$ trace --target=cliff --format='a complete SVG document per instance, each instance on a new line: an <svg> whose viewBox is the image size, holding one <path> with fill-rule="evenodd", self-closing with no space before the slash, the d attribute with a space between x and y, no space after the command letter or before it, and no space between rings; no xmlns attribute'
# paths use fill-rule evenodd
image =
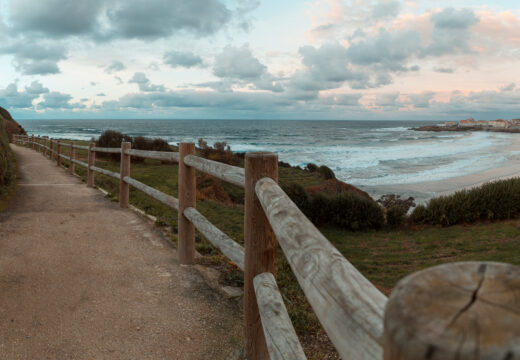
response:
<svg viewBox="0 0 520 360"><path fill-rule="evenodd" d="M0 108L0 119L1 117L4 121L5 125L5 130L7 133L8 138L11 143L12 141L12 136L15 135L27 135L27 134L24 128L15 121L7 110L1 107Z"/></svg>
<svg viewBox="0 0 520 360"><path fill-rule="evenodd" d="M20 125L15 122L7 111L0 107L0 201L7 196L14 185L16 177L16 164L14 156L9 146L9 138L14 134L25 134L25 130Z"/></svg>

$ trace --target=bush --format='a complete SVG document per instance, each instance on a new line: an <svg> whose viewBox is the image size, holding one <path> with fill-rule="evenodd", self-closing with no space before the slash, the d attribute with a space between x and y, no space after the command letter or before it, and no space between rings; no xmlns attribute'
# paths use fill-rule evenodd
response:
<svg viewBox="0 0 520 360"><path fill-rule="evenodd" d="M317 165L313 163L310 163L306 165L305 170L312 173L315 172L317 172L319 168L318 167Z"/></svg>
<svg viewBox="0 0 520 360"><path fill-rule="evenodd" d="M132 142L132 137L123 133L112 130L105 130L95 142L97 147L114 148L120 148L122 142ZM104 158L109 158L115 161L120 160L121 156L120 154L104 153L100 152L95 155Z"/></svg>
<svg viewBox="0 0 520 360"><path fill-rule="evenodd" d="M488 183L474 189L459 191L451 195L438 197L430 200L425 209L425 223L447 226L463 223L470 223L478 221L491 220L501 220L510 219L520 214L520 177ZM420 218L419 213L414 217Z"/></svg>
<svg viewBox="0 0 520 360"><path fill-rule="evenodd" d="M344 193L333 196L327 196L322 193L316 193L310 196L300 184L290 184L283 189L291 199L314 224L318 226L323 225L332 225L353 231L374 229L378 229L382 227L384 223L384 215L383 208L370 198L353 193Z"/></svg>
<svg viewBox="0 0 520 360"><path fill-rule="evenodd" d="M427 220L427 211L425 206L423 205L418 205L413 211L410 215L410 222L414 224L424 224Z"/></svg>
<svg viewBox="0 0 520 360"><path fill-rule="evenodd" d="M334 173L331 169L326 166L323 165L319 167L318 171L321 177L325 179L326 180L334 179L336 178Z"/></svg>
<svg viewBox="0 0 520 360"><path fill-rule="evenodd" d="M405 213L402 207L398 206L399 205L394 205L387 210L386 215L387 224L390 226L395 227L403 224L405 219Z"/></svg>

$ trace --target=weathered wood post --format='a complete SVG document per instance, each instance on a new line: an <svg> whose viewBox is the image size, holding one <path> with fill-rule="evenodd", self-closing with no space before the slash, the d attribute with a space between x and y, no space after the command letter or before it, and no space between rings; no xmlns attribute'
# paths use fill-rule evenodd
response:
<svg viewBox="0 0 520 360"><path fill-rule="evenodd" d="M62 148L61 144L61 140L58 140L57 143L57 157L56 162L57 160L57 166L61 166L61 146Z"/></svg>
<svg viewBox="0 0 520 360"><path fill-rule="evenodd" d="M41 150L41 139L40 135L38 135L37 140L37 151L40 152L41 152L42 148Z"/></svg>
<svg viewBox="0 0 520 360"><path fill-rule="evenodd" d="M130 172L131 156L124 152L132 147L130 142L122 142L121 145L120 175L120 184L119 203L121 208L125 208L128 207L129 201L129 192L130 188L129 184L124 181L124 177L130 176Z"/></svg>
<svg viewBox="0 0 520 360"><path fill-rule="evenodd" d="M88 173L87 186L90 187L94 187L94 171L90 168L95 165L95 151L92 149L95 147L95 143L91 142L89 145L88 154Z"/></svg>
<svg viewBox="0 0 520 360"><path fill-rule="evenodd" d="M49 158L50 160L54 160L54 140L52 137L50 140L50 153Z"/></svg>
<svg viewBox="0 0 520 360"><path fill-rule="evenodd" d="M45 149L44 150L44 156L48 156L49 150L47 148L49 148L50 146L50 138L47 136L45 140L45 146L48 147Z"/></svg>
<svg viewBox="0 0 520 360"><path fill-rule="evenodd" d="M196 186L195 169L184 164L184 156L195 154L195 143L179 143L179 166L178 189L179 200L178 223L178 256L180 264L192 264L195 252L195 230L194 226L184 215L184 209L191 207L196 208Z"/></svg>
<svg viewBox="0 0 520 360"><path fill-rule="evenodd" d="M31 137L31 147L34 151L35 147L35 144L34 139L35 141L34 133Z"/></svg>
<svg viewBox="0 0 520 360"><path fill-rule="evenodd" d="M245 324L244 328L245 348L245 355L248 360L268 360L269 356L257 304L253 280L256 275L266 272L276 275L277 240L255 192L255 187L258 180L268 176L278 182L278 157L275 153L246 153L245 162L245 205L244 228L245 256L244 283L244 314Z"/></svg>
<svg viewBox="0 0 520 360"><path fill-rule="evenodd" d="M75 171L75 164L73 160L77 159L76 158L75 152L74 141L71 141L70 146L70 152L69 171L71 175L74 175Z"/></svg>
<svg viewBox="0 0 520 360"><path fill-rule="evenodd" d="M386 308L384 324L384 360L451 360L490 359L511 360L520 358L520 267L507 264L487 262L468 262L447 264L427 269L413 274L400 281L389 298Z"/></svg>

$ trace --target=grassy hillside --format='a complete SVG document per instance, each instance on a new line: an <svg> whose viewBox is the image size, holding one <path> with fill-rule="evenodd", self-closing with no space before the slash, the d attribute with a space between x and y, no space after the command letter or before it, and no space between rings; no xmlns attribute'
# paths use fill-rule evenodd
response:
<svg viewBox="0 0 520 360"><path fill-rule="evenodd" d="M0 210L2 209L7 198L14 188L16 177L16 160L9 146L9 134L7 129L12 120L9 120L5 117L5 113L9 115L9 119L11 119L9 113L4 110L0 114Z"/></svg>

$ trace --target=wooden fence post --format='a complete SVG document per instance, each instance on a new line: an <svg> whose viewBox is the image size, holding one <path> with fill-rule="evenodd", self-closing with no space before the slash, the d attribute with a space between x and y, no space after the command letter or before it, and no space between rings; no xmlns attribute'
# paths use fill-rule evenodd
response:
<svg viewBox="0 0 520 360"><path fill-rule="evenodd" d="M70 155L69 167L69 171L71 175L74 175L75 171L75 163L72 161L76 158L75 154L74 141L71 141L70 146L70 151L69 155Z"/></svg>
<svg viewBox="0 0 520 360"><path fill-rule="evenodd" d="M41 150L41 139L40 135L38 135L37 140L37 151L40 152L41 152L42 148Z"/></svg>
<svg viewBox="0 0 520 360"><path fill-rule="evenodd" d="M179 143L179 167L178 190L179 200L178 223L178 259L181 264L192 264L195 252L195 230L194 226L184 215L184 210L188 207L196 208L196 186L195 169L184 164L184 157L195 153L195 143Z"/></svg>
<svg viewBox="0 0 520 360"><path fill-rule="evenodd" d="M54 140L52 137L50 140L50 153L49 158L52 162L54 159Z"/></svg>
<svg viewBox="0 0 520 360"><path fill-rule="evenodd" d="M417 272L400 281L392 293L386 306L384 324L384 360L433 359L459 359L463 360L476 359L486 360L497 359L520 359L520 301L520 267L507 264L487 262L466 262L445 264Z"/></svg>
<svg viewBox="0 0 520 360"><path fill-rule="evenodd" d="M92 150L93 146L94 148L96 143L92 142L89 144L88 157L88 173L87 186L90 187L94 187L94 171L90 167L95 165L95 151Z"/></svg>
<svg viewBox="0 0 520 360"><path fill-rule="evenodd" d="M57 143L57 166L61 166L61 140L58 140Z"/></svg>
<svg viewBox="0 0 520 360"><path fill-rule="evenodd" d="M50 147L50 141L49 137L46 137L45 140L45 145L46 147ZM49 149L44 149L44 154L45 158L47 156L49 151L47 150Z"/></svg>
<svg viewBox="0 0 520 360"><path fill-rule="evenodd" d="M244 228L245 258L244 281L244 314L245 324L244 328L245 352L247 360L269 360L269 356L258 308L253 281L255 276L261 273L269 272L276 276L277 240L255 192L255 185L260 178L268 177L278 181L278 155L271 153L258 153L247 153L245 159L245 207Z"/></svg>
<svg viewBox="0 0 520 360"><path fill-rule="evenodd" d="M125 208L128 207L129 201L129 192L130 188L129 184L124 181L124 177L130 176L130 172L131 156L124 152L132 147L130 142L122 142L121 145L120 175L120 184L119 203L121 208Z"/></svg>

